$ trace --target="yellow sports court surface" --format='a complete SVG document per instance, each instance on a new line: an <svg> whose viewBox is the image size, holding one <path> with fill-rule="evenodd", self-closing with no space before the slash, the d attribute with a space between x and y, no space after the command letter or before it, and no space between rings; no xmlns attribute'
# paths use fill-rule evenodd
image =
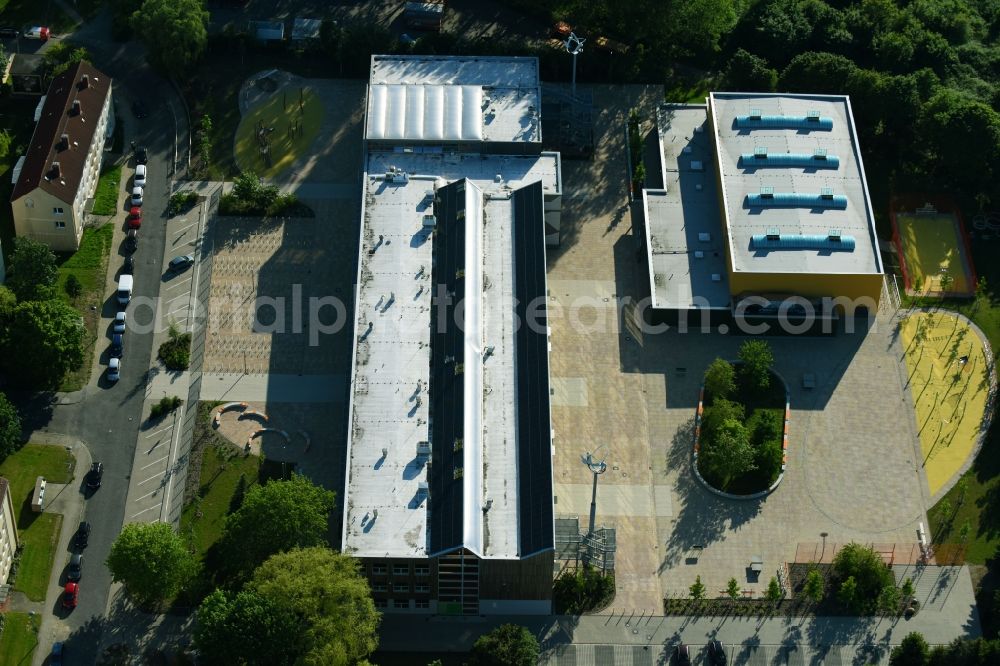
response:
<svg viewBox="0 0 1000 666"><path fill-rule="evenodd" d="M307 87L287 86L272 94L267 100L254 107L242 117L236 133L234 150L236 162L241 171L252 171L261 177L273 177L292 164L295 159L304 155L318 133L324 116L324 107L316 94ZM262 148L266 145L270 156L262 156Z"/></svg>
<svg viewBox="0 0 1000 666"><path fill-rule="evenodd" d="M923 462L930 492L933 496L947 484L974 452L988 399L990 379L986 356L982 342L965 320L949 313L920 312L909 316L901 324L901 338L905 349L908 383L915 405Z"/></svg>
<svg viewBox="0 0 1000 666"><path fill-rule="evenodd" d="M911 293L920 294L947 292L957 294L971 294L975 291L969 277L970 273L964 253L958 222L953 215L940 213L926 214L897 213L896 219L905 265L909 280L908 288ZM950 283L941 281L947 275Z"/></svg>

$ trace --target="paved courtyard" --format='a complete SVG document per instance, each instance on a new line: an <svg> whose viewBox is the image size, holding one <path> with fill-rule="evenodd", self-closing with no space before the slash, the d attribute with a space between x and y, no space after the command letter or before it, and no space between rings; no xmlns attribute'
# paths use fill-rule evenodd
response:
<svg viewBox="0 0 1000 666"><path fill-rule="evenodd" d="M648 110L657 101L655 88L595 88L598 148L594 162L564 162L563 246L548 253L552 338L551 363L557 516L578 516L585 529L590 510L592 476L579 457L600 447L608 465L597 490L596 523L617 527L617 596L610 611L661 613L663 596L685 596L698 574L712 595L722 592L731 576L749 593L759 595L783 563L795 561L796 553L810 553L854 540L911 554L927 503L913 411L900 361L903 353L888 315L882 314L869 330L826 338L771 338L777 370L789 384L792 408L788 470L780 487L763 501L731 501L717 497L698 485L691 473L691 435L702 372L715 357L734 358L742 336L693 333L642 334L623 299L647 294L644 254L637 255L628 212L623 125L629 106L640 102ZM765 569L755 583L747 574L750 557L762 556ZM803 374L815 375L816 388L802 389Z"/></svg>

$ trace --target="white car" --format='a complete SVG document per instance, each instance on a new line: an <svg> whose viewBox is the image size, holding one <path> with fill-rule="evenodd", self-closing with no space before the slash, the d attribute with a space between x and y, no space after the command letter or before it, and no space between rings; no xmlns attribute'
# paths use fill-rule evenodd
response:
<svg viewBox="0 0 1000 666"><path fill-rule="evenodd" d="M143 206L143 188L139 186L135 186L132 191L131 198L131 206Z"/></svg>
<svg viewBox="0 0 1000 666"><path fill-rule="evenodd" d="M113 332L116 333L121 334L125 332L126 319L126 315L125 311L121 311L116 314L113 327Z"/></svg>
<svg viewBox="0 0 1000 666"><path fill-rule="evenodd" d="M111 358L109 361L107 377L110 382L117 382L120 378L121 362L121 358Z"/></svg>
<svg viewBox="0 0 1000 666"><path fill-rule="evenodd" d="M144 188L146 184L146 165L142 164L136 166L134 177L134 186Z"/></svg>

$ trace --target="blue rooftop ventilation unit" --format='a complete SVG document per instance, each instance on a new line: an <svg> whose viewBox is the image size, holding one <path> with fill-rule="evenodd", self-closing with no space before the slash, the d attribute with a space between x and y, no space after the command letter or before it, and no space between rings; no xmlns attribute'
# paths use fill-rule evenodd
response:
<svg viewBox="0 0 1000 666"><path fill-rule="evenodd" d="M809 111L803 116L777 115L763 115L759 109L751 109L750 114L737 116L735 120L737 129L786 129L831 131L833 127L833 118L820 116L819 111Z"/></svg>
<svg viewBox="0 0 1000 666"><path fill-rule="evenodd" d="M820 169L839 169L840 161L838 156L827 154L826 149L816 149L813 154L795 153L783 153L769 154L766 148L756 147L754 153L741 154L739 163L742 168L793 167Z"/></svg>
<svg viewBox="0 0 1000 666"><path fill-rule="evenodd" d="M819 194L803 193L774 192L772 187L762 187L759 194L747 194L746 200L749 207L754 208L795 208L799 207L808 208L847 209L847 197L843 195L835 195L830 188L823 188Z"/></svg>
<svg viewBox="0 0 1000 666"><path fill-rule="evenodd" d="M840 230L831 230L827 235L779 234L776 229L768 229L768 234L759 234L751 236L750 246L754 250L796 250L837 251L854 251L856 244L855 237L848 235L841 235Z"/></svg>

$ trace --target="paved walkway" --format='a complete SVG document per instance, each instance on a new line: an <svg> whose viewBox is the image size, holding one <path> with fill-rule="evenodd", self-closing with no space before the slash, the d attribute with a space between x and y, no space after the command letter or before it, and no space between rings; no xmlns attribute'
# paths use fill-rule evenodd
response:
<svg viewBox="0 0 1000 666"><path fill-rule="evenodd" d="M417 619L404 615L384 615L380 630L380 649L386 651L417 651L434 653L469 650L477 637L504 622L526 625L538 638L543 648L542 664L622 664L649 665L666 663L677 642L699 648L715 637L726 644L732 664L809 664L886 663L890 645L898 644L911 631L920 631L931 644L947 643L958 636L977 637L981 633L971 580L967 567L927 571L932 578L937 574L948 582L925 592L918 586L918 599L943 598L943 602L926 605L912 620L838 617L799 618L665 617L616 612L611 615L575 617L506 616L465 618L434 617Z"/></svg>

